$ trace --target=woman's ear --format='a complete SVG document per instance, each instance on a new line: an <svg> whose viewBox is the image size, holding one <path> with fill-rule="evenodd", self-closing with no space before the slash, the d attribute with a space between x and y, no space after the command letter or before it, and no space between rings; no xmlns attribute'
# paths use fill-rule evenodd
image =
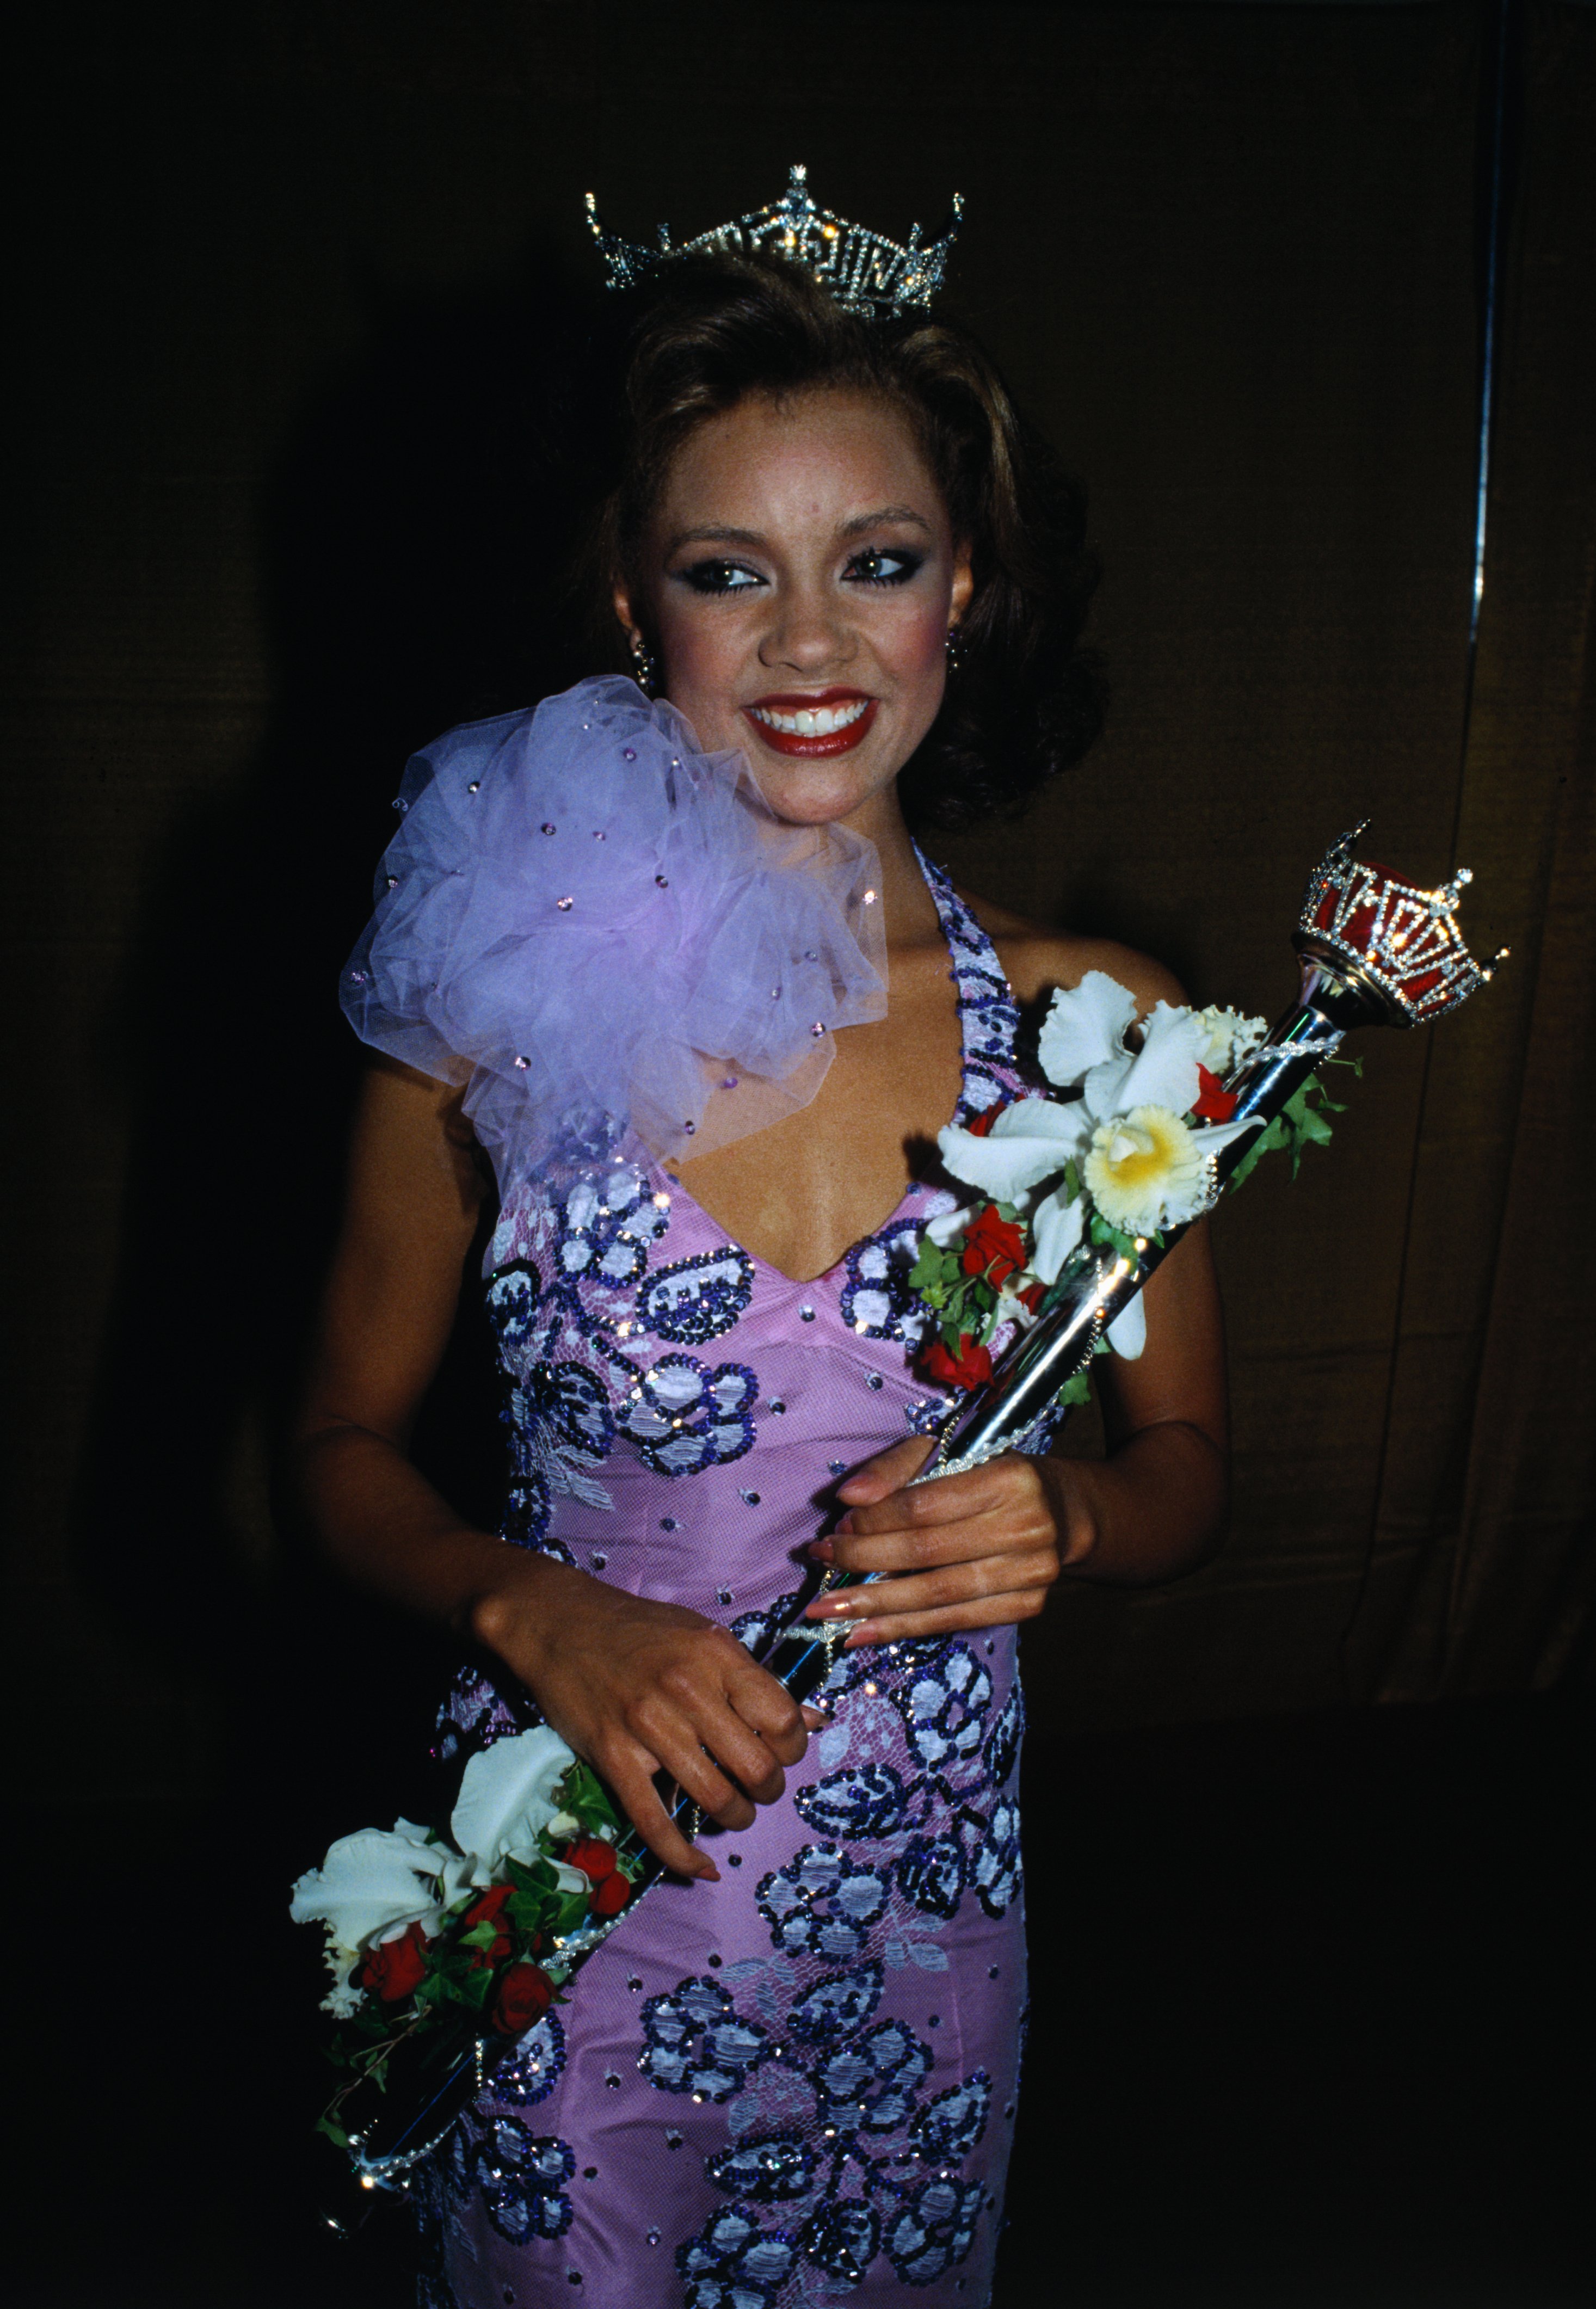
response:
<svg viewBox="0 0 1596 2309"><path fill-rule="evenodd" d="M612 593L612 601L617 619L629 643L640 635L640 628L633 612L632 601L630 590L624 581L617 581Z"/></svg>
<svg viewBox="0 0 1596 2309"><path fill-rule="evenodd" d="M955 626L962 621L973 594L973 583L971 550L968 541L959 541L955 543L953 569L950 596L950 624Z"/></svg>

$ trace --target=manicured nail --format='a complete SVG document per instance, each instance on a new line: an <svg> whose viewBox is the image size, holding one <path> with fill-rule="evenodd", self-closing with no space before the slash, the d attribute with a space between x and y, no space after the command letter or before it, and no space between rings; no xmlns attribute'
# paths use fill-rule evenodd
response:
<svg viewBox="0 0 1596 2309"><path fill-rule="evenodd" d="M874 1623L867 1621L851 1630L842 1647L850 1650L865 1647L879 1639L879 1630Z"/></svg>
<svg viewBox="0 0 1596 2309"><path fill-rule="evenodd" d="M829 1562L834 1560L834 1549L831 1539L822 1538L810 1543L807 1552L814 1560L823 1562Z"/></svg>

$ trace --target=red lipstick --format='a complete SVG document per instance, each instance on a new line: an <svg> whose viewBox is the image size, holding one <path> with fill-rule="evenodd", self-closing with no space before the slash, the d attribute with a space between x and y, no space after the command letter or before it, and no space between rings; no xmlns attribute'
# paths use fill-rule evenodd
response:
<svg viewBox="0 0 1596 2309"><path fill-rule="evenodd" d="M834 757L854 748L869 731L876 714L879 701L857 689L835 688L812 692L772 693L742 708L762 743L784 756L808 758ZM781 727L765 715L779 715L784 722L824 711L834 717L849 715L839 726L824 732Z"/></svg>

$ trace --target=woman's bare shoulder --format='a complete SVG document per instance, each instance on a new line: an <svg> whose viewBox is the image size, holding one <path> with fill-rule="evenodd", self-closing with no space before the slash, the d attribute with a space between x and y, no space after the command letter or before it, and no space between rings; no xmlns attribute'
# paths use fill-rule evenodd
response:
<svg viewBox="0 0 1596 2309"><path fill-rule="evenodd" d="M1091 970L1102 972L1130 990L1135 996L1143 1016L1161 999L1174 1005L1186 999L1176 975L1158 961L1111 939L1059 933L961 888L958 894L993 941L1015 999L1024 1008L1060 988L1074 989Z"/></svg>

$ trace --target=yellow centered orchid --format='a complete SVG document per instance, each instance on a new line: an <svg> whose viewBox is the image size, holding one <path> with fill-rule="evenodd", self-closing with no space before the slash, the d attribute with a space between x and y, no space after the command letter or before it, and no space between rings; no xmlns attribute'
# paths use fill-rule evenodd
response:
<svg viewBox="0 0 1596 2309"><path fill-rule="evenodd" d="M1196 1217L1206 1206L1211 1193L1210 1159L1188 1125L1168 1107L1144 1103L1101 1123L1094 1132L1083 1165L1085 1182L1096 1206L1109 1224L1129 1234L1146 1233Z"/></svg>

